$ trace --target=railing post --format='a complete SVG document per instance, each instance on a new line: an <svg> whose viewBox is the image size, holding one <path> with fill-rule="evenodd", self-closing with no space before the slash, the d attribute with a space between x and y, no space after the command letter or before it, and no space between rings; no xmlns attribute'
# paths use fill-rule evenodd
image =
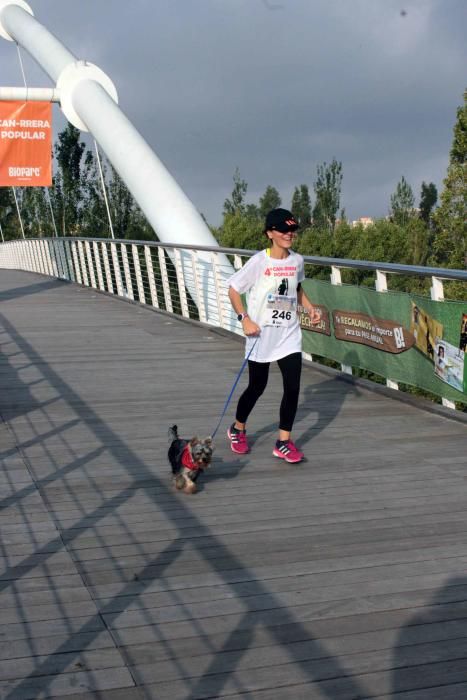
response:
<svg viewBox="0 0 467 700"><path fill-rule="evenodd" d="M222 281L218 267L217 260L217 255L215 252L211 252L212 267L215 286L216 292L216 299L218 310L219 323L220 327L225 327L224 310L222 303Z"/></svg>
<svg viewBox="0 0 467 700"><path fill-rule="evenodd" d="M33 264L31 255L30 246L28 245L28 241L27 241L23 243L24 253L25 265L26 265L25 269L31 271L33 270Z"/></svg>
<svg viewBox="0 0 467 700"><path fill-rule="evenodd" d="M138 246L134 244L131 245L133 262L135 270L136 281L138 292L139 302L143 304L147 304L146 303L144 288L142 278L139 256Z"/></svg>
<svg viewBox="0 0 467 700"><path fill-rule="evenodd" d="M72 246L71 241L65 239L61 239L62 244L70 281L74 282L78 280L76 280L76 275L74 263Z"/></svg>
<svg viewBox="0 0 467 700"><path fill-rule="evenodd" d="M78 241L77 243L79 260L81 264L81 270L82 274L83 282L86 286L89 286L89 280L85 260L84 250L82 241Z"/></svg>
<svg viewBox="0 0 467 700"><path fill-rule="evenodd" d="M98 286L101 291L105 291L105 289L103 277L99 251L99 246L97 242L93 241L92 245L97 274Z"/></svg>
<svg viewBox="0 0 467 700"><path fill-rule="evenodd" d="M387 282L387 278L386 273L383 272L377 269L376 274L375 289L379 292L386 292L388 291Z"/></svg>
<svg viewBox="0 0 467 700"><path fill-rule="evenodd" d="M104 267L105 276L107 285L107 291L114 295L114 288L111 273L107 248L107 244L105 242L101 242L101 249Z"/></svg>
<svg viewBox="0 0 467 700"><path fill-rule="evenodd" d="M241 269L243 264L242 265L242 260L240 255L236 254L234 256L234 269L237 270Z"/></svg>
<svg viewBox="0 0 467 700"><path fill-rule="evenodd" d="M431 299L437 301L444 301L444 290L443 281L439 278L432 276L432 285L430 291L431 295Z"/></svg>
<svg viewBox="0 0 467 700"><path fill-rule="evenodd" d="M164 249L160 246L158 249L159 262L161 271L161 277L163 288L165 304L166 310L172 313L173 309L170 290L170 286L168 278L167 268Z"/></svg>
<svg viewBox="0 0 467 700"><path fill-rule="evenodd" d="M70 275L66 253L65 244L63 240L56 238L55 243L56 248L58 251L58 255L60 259L61 268L62 268L63 279L70 280Z"/></svg>
<svg viewBox="0 0 467 700"><path fill-rule="evenodd" d="M430 291L431 295L431 299L435 301L444 301L444 290L443 281L439 278L432 276L432 285ZM448 408L455 410L456 407L453 401L442 396L442 405Z"/></svg>
<svg viewBox="0 0 467 700"><path fill-rule="evenodd" d="M144 247L144 251L146 266L148 277L151 300L152 305L159 310L159 303L157 294L157 290L155 280L152 259L151 250L150 246L146 245Z"/></svg>
<svg viewBox="0 0 467 700"><path fill-rule="evenodd" d="M112 263L113 263L114 275L116 283L117 290L117 294L123 297L125 296L123 288L119 262L118 258L117 247L116 243L112 242L110 244Z"/></svg>
<svg viewBox="0 0 467 700"><path fill-rule="evenodd" d="M375 288L377 292L384 293L388 291L387 282L387 276L385 272L378 270L376 272ZM391 389L396 390L400 389L398 383L389 378L386 378L386 386Z"/></svg>
<svg viewBox="0 0 467 700"><path fill-rule="evenodd" d="M386 386L391 389L395 390L399 390L399 384L396 382L392 380L387 378L386 381Z"/></svg>
<svg viewBox="0 0 467 700"><path fill-rule="evenodd" d="M51 250L50 243L48 239L43 239L43 245L45 253L46 265L47 265L48 275L54 277L58 277L58 271L54 260L51 254Z"/></svg>
<svg viewBox="0 0 467 700"><path fill-rule="evenodd" d="M20 252L19 248L18 243L19 242L15 241L12 247L12 250L10 254L11 256L13 267L16 269L21 269L20 256Z"/></svg>
<svg viewBox="0 0 467 700"><path fill-rule="evenodd" d="M49 243L50 251L54 266L57 272L57 278L62 279L64 275L63 272L62 261L60 257L59 250L56 239L51 239Z"/></svg>
<svg viewBox="0 0 467 700"><path fill-rule="evenodd" d="M39 269L41 274L47 274L44 253L41 239L37 239L33 242L37 252L37 260L39 265Z"/></svg>
<svg viewBox="0 0 467 700"><path fill-rule="evenodd" d="M200 321L207 323L207 316L206 309L203 292L200 282L198 268L198 258L197 251L192 251L191 258L192 256L192 265L194 285L196 293L196 298L198 310Z"/></svg>
<svg viewBox="0 0 467 700"><path fill-rule="evenodd" d="M189 318L189 312L183 268L181 258L181 254L179 249L175 248L174 250L175 266L178 288L181 306L182 314L184 317Z"/></svg>
<svg viewBox="0 0 467 700"><path fill-rule="evenodd" d="M52 261L52 262L57 278L60 279L63 277L62 271L61 262L58 255L55 243L56 243L56 239L48 239L49 251Z"/></svg>
<svg viewBox="0 0 467 700"><path fill-rule="evenodd" d="M39 241L39 245L41 252L43 264L44 274L49 275L47 276L52 276L52 271L50 267L50 261L48 255L48 249L47 244L45 240L41 238Z"/></svg>
<svg viewBox="0 0 467 700"><path fill-rule="evenodd" d="M85 241L84 244L88 266L91 285L94 288L96 288L96 281L93 264L92 259L90 246L89 241Z"/></svg>
<svg viewBox="0 0 467 700"><path fill-rule="evenodd" d="M336 266L331 266L331 273L330 280L332 285L342 285L341 272L340 268ZM351 375L353 374L352 366L341 363L341 372Z"/></svg>
<svg viewBox="0 0 467 700"><path fill-rule="evenodd" d="M132 300L134 300L133 288L128 261L127 248L127 244L121 243L120 246L121 253L126 286L126 296Z"/></svg>
<svg viewBox="0 0 467 700"><path fill-rule="evenodd" d="M21 264L21 249L18 241L15 241L15 243L13 246L13 264L16 270L17 269L22 269Z"/></svg>
<svg viewBox="0 0 467 700"><path fill-rule="evenodd" d="M339 268L335 266L331 266L331 274L330 278L331 284L336 285L340 285L342 284L341 273L340 268Z"/></svg>
<svg viewBox="0 0 467 700"><path fill-rule="evenodd" d="M74 266L76 281L80 284L82 284L82 277L80 267L77 250L77 241L71 241L70 243L71 247Z"/></svg>

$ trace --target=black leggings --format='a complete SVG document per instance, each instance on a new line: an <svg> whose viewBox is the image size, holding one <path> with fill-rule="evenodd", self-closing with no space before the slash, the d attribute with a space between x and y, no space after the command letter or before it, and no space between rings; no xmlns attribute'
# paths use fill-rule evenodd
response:
<svg viewBox="0 0 467 700"><path fill-rule="evenodd" d="M284 392L280 406L280 418L279 429L290 432L296 415L299 395L302 360L301 352L297 352L277 360L282 375ZM236 415L237 422L245 424L251 412L257 401L264 391L267 385L270 363L262 363L249 360L249 383L239 400Z"/></svg>

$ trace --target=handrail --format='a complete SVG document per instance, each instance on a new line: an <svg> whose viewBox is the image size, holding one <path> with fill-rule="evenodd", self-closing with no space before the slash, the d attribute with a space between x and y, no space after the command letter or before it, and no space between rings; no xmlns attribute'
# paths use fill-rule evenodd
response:
<svg viewBox="0 0 467 700"><path fill-rule="evenodd" d="M451 268L441 268L426 266L416 266L385 262L305 255L303 255L305 263L323 267L335 267L346 269L368 270L374 272L380 271L395 274L412 276L435 277L439 279L462 281L467 282L467 270ZM113 242L122 244L145 245L152 247L160 247L168 249L176 248L185 250L220 253L230 255L253 256L258 250L232 248L217 246L205 246L153 241L145 241L134 239L114 239ZM80 237L62 237L62 240L89 242L105 242L111 239ZM27 240L33 240L42 241L44 238L28 238Z"/></svg>

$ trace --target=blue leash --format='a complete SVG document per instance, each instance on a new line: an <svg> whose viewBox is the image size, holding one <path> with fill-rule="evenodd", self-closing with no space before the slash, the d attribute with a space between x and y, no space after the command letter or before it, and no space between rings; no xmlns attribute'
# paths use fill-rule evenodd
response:
<svg viewBox="0 0 467 700"><path fill-rule="evenodd" d="M221 415L217 425L211 437L214 438L220 426L225 414L233 394L242 374L253 351L259 338L259 335L255 341L250 350L248 354L244 360L242 365L233 385L228 397L226 401Z"/></svg>

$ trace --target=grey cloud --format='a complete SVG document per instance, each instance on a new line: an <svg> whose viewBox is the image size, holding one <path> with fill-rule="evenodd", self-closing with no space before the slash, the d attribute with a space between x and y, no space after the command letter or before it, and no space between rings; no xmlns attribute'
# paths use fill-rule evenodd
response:
<svg viewBox="0 0 467 700"><path fill-rule="evenodd" d="M464 86L466 4L461 0L384 0L314 0L132 0L131 4L112 0L81 0L78 5L70 0L30 0L36 15L72 52L97 64L110 75L118 88L121 106L198 207L214 223L219 223L223 201L230 193L233 170L238 164L253 199L274 183L287 203L295 184L313 183L318 163L335 157L344 162L343 203L349 216L386 215L390 196L403 173L418 194L422 179L440 185L445 174L456 109L461 102ZM13 47L4 41L0 43L3 84L21 83ZM45 84L37 69L28 65L32 81Z"/></svg>

